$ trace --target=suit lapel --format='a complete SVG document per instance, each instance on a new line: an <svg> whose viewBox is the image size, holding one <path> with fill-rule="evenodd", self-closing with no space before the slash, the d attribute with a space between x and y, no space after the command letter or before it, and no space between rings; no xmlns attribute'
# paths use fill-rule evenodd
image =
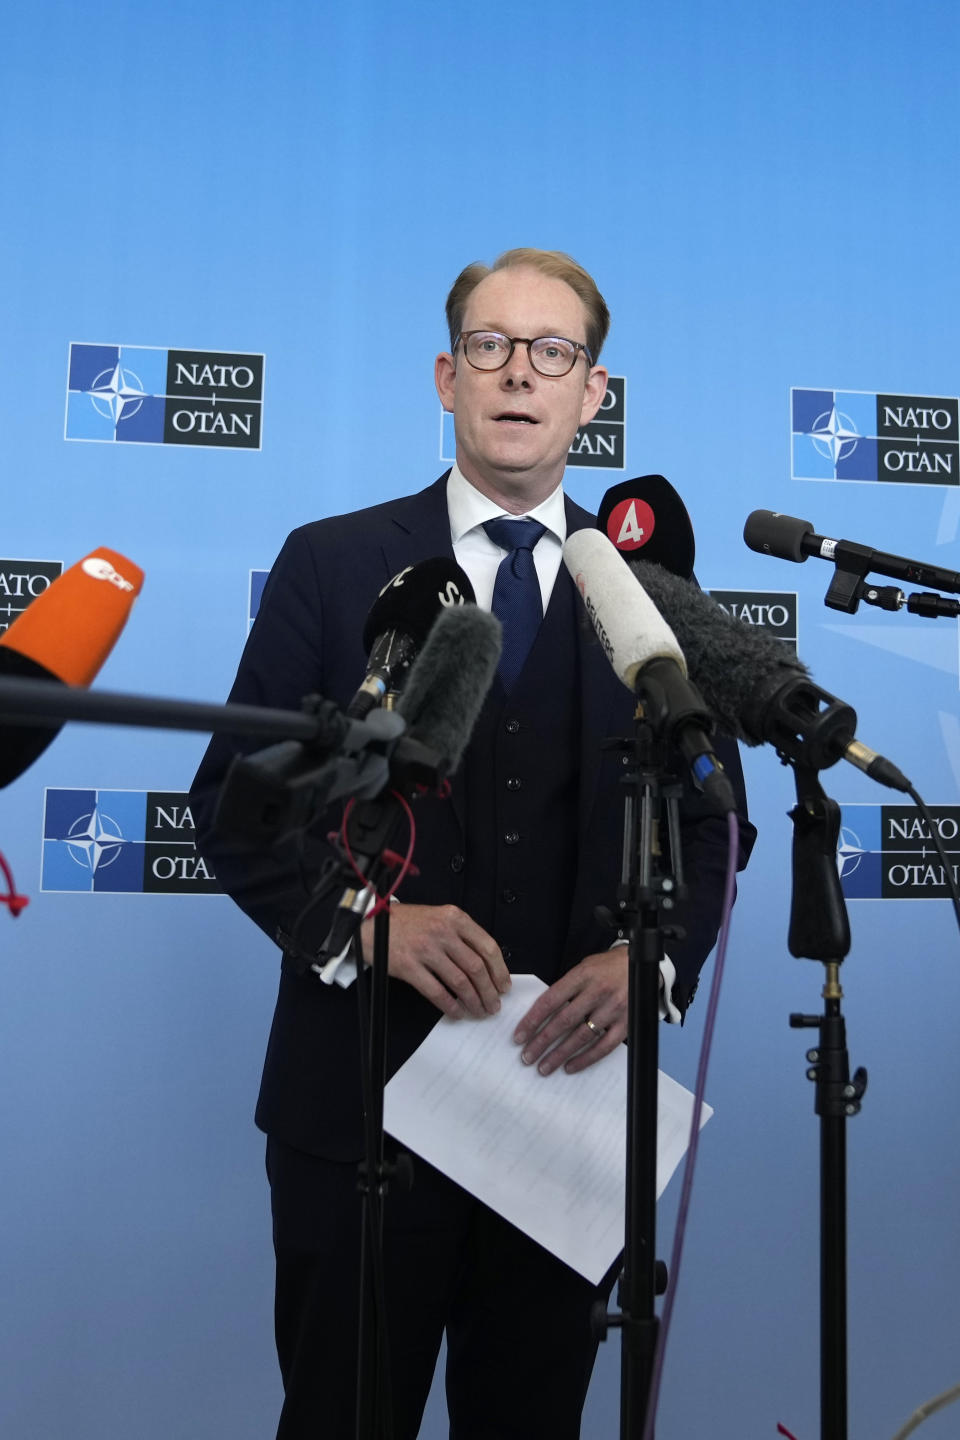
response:
<svg viewBox="0 0 960 1440"><path fill-rule="evenodd" d="M454 562L446 494L447 472L419 494L399 500L389 513L387 528L381 543L384 567L384 583L408 566L437 557L447 557ZM450 779L450 802L463 838L465 831L465 789L461 767Z"/></svg>
<svg viewBox="0 0 960 1440"><path fill-rule="evenodd" d="M409 565L440 556L454 559L446 497L447 472L425 490L414 496L404 498L391 509L381 547L384 560L384 578L385 582Z"/></svg>

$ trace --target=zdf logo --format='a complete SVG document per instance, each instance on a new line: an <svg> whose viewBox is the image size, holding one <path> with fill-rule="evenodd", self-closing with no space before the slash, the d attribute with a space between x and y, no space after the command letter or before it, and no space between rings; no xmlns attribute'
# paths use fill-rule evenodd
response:
<svg viewBox="0 0 960 1440"><path fill-rule="evenodd" d="M134 584L127 580L119 573L111 562L102 555L92 554L84 559L81 563L81 570L93 579L105 581L126 592L133 592L135 588Z"/></svg>

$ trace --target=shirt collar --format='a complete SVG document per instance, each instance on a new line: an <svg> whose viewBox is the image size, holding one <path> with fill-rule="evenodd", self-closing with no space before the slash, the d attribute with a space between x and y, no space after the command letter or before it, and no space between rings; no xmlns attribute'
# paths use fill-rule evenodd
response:
<svg viewBox="0 0 960 1440"><path fill-rule="evenodd" d="M510 514L499 505L474 487L463 475L455 462L447 480L447 500L452 542L456 544L467 532L479 528L489 519ZM566 538L567 528L562 483L546 499L533 509L524 512L524 516L541 522L549 533L562 545ZM511 514L508 518L522 518Z"/></svg>

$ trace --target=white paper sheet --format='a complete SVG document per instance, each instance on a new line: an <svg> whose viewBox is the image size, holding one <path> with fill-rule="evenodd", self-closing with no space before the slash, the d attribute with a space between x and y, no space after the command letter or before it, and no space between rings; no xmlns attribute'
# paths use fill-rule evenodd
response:
<svg viewBox="0 0 960 1440"><path fill-rule="evenodd" d="M561 1069L546 1078L522 1062L511 1032L546 986L536 976L516 975L498 1014L481 1020L444 1018L386 1086L384 1127L397 1140L436 1167L594 1283L598 1283L623 1247L627 1055L625 1046L582 1073L570 1076ZM661 1195L687 1148L693 1101L692 1094L660 1070L656 1194ZM701 1128L714 1111L705 1104L701 1112Z"/></svg>

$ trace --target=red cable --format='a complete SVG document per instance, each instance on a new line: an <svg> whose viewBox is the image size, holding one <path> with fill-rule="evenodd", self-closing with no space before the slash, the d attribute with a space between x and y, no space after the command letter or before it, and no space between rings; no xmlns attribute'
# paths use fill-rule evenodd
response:
<svg viewBox="0 0 960 1440"><path fill-rule="evenodd" d="M416 836L415 820L410 805L402 795L395 791L389 792L398 800L406 814L409 826L409 839L406 854L397 866L397 874L390 887L382 896L374 891L377 897L374 907L365 918L372 918L388 904L404 878L410 871ZM347 823L355 801L351 798L346 805L341 830L341 837L345 853L349 863L360 883L362 888L369 887L369 880L361 871L350 848L347 832Z"/></svg>
<svg viewBox="0 0 960 1440"><path fill-rule="evenodd" d="M8 894L0 894L0 902L7 905L12 916L17 917L30 901L27 896L17 893L12 872L2 852L0 852L0 866L6 881L8 889Z"/></svg>

